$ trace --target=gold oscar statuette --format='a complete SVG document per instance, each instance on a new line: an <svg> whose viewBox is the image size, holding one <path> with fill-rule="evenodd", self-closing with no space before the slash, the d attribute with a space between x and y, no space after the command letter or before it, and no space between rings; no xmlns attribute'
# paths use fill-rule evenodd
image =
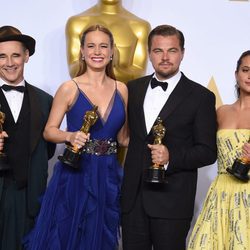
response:
<svg viewBox="0 0 250 250"><path fill-rule="evenodd" d="M0 173L1 171L5 171L10 170L10 168L8 164L7 163L7 157L6 153L5 153L2 151L0 151ZM3 131L3 125L5 121L5 113L4 113L0 111L0 135Z"/></svg>
<svg viewBox="0 0 250 250"><path fill-rule="evenodd" d="M154 164L145 170L145 181L149 183L167 183L165 171L164 166L159 164L154 163ZM166 132L166 128L163 126L162 121L160 117L158 117L156 123L157 124L153 126L154 144L162 144L162 140L164 137Z"/></svg>
<svg viewBox="0 0 250 250"><path fill-rule="evenodd" d="M58 158L58 159L65 164L70 166L75 169L79 169L79 165L78 162L83 150L83 147L80 148L76 145L72 145L69 143L67 143L63 155L59 155ZM93 126L94 125L98 118L97 112L96 112L98 107L94 105L93 110L87 111L86 112L83 119L83 124L80 130L82 132L86 134L88 133L92 125Z"/></svg>
<svg viewBox="0 0 250 250"><path fill-rule="evenodd" d="M66 32L66 37L67 57L70 75L75 78L79 69L80 47L80 39L84 30L85 30L90 26L98 24L107 27L112 33L115 41L114 48L114 56L113 60L114 72L117 80L127 83L128 81L145 75L147 64L147 38L151 28L150 23L125 9L122 4L122 0L98 0L96 4L76 15L72 16L67 20L65 32Z"/></svg>
<svg viewBox="0 0 250 250"><path fill-rule="evenodd" d="M250 168L250 159L249 159L245 157L239 157L241 158L236 158L231 168L229 167L226 169L228 173L229 173L238 179L244 182L248 182L249 181L249 177L248 173ZM250 140L250 138L248 141L249 144Z"/></svg>

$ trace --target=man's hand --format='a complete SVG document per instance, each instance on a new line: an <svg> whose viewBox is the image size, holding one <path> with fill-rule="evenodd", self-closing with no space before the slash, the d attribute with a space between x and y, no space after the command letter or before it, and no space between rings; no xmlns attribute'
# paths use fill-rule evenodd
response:
<svg viewBox="0 0 250 250"><path fill-rule="evenodd" d="M166 146L162 144L148 144L148 146L151 150L151 153L152 161L154 164L163 165L168 163L169 161L169 152Z"/></svg>

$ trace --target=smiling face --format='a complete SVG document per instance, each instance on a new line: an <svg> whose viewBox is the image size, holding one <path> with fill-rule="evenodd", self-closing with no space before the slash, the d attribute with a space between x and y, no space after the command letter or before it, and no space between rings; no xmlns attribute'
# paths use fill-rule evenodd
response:
<svg viewBox="0 0 250 250"><path fill-rule="evenodd" d="M249 95L250 91L250 55L247 55L241 59L241 64L240 64L238 69L235 74L237 83L238 83L240 89L240 93L247 92Z"/></svg>
<svg viewBox="0 0 250 250"><path fill-rule="evenodd" d="M113 52L113 47L112 49L111 44L110 37L102 31L96 30L87 33L85 39L84 44L81 48L81 52L83 56L86 63L87 67L91 68L95 70L103 70L107 66L111 59Z"/></svg>
<svg viewBox="0 0 250 250"><path fill-rule="evenodd" d="M27 49L25 49L22 43L17 41L7 41L5 42L0 42L0 77L5 81L11 84L15 85L19 83L23 80L24 66L25 63L28 62L29 57L29 53Z"/></svg>
<svg viewBox="0 0 250 250"><path fill-rule="evenodd" d="M159 80L164 80L168 79L177 73L179 69L179 67L184 55L184 50L182 50L180 46L180 42L177 36L177 35L164 36L160 35L156 35L152 38L152 42L151 47L149 53L149 57L153 67L154 67L157 76Z"/></svg>

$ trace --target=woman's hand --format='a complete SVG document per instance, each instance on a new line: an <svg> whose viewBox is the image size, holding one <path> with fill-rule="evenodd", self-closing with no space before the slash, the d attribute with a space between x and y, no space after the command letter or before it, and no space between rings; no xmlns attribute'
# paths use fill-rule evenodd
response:
<svg viewBox="0 0 250 250"><path fill-rule="evenodd" d="M84 146L89 139L90 135L89 133L87 134L84 133L80 131L76 131L78 132L67 132L68 134L66 138L67 143L68 142L70 142L71 145L76 146L78 147L76 148L80 148Z"/></svg>
<svg viewBox="0 0 250 250"><path fill-rule="evenodd" d="M247 158L249 161L250 163L250 143L245 143L242 148L242 156L243 158Z"/></svg>

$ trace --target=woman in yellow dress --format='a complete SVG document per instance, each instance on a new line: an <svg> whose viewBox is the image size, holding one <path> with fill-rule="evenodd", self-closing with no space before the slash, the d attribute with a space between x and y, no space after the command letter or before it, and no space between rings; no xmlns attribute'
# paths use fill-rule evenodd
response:
<svg viewBox="0 0 250 250"><path fill-rule="evenodd" d="M218 159L218 175L211 185L208 192L201 212L197 220L189 240L188 250L250 250L250 184L248 175L245 176L245 182L229 174L226 169L231 168L236 158L241 159L250 159L250 145L249 141L250 137L250 49L241 55L238 61L235 73L237 93L238 97L237 101L230 105L224 105L217 109L218 128L217 135Z"/></svg>

